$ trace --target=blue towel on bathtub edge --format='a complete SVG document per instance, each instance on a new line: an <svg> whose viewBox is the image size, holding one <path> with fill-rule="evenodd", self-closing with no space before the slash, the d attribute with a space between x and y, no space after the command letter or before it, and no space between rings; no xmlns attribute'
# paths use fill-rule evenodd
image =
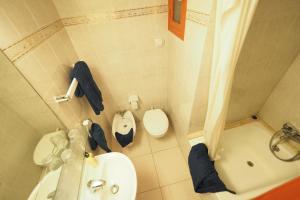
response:
<svg viewBox="0 0 300 200"><path fill-rule="evenodd" d="M210 160L208 153L208 150L205 144L201 143L200 144L194 145L191 150L189 154L188 161L190 172L192 178L194 189L195 192L200 193L207 193L211 192L212 193L226 191L233 193L235 193L229 190L228 190L222 181L219 177L217 172L214 166L214 162Z"/></svg>

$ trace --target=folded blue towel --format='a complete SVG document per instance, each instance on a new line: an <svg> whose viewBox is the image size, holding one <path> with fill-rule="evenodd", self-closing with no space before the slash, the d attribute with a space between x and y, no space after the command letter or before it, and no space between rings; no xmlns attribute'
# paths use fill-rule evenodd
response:
<svg viewBox="0 0 300 200"><path fill-rule="evenodd" d="M124 135L117 132L115 134L117 140L122 147L124 147L131 143L133 140L133 129L131 128L128 134Z"/></svg>
<svg viewBox="0 0 300 200"><path fill-rule="evenodd" d="M89 143L91 147L92 150L96 150L98 144L100 148L101 148L107 152L111 152L110 148L108 146L105 136L104 132L100 126L99 124L93 123L91 127L90 133L91 137L89 137ZM97 145L95 145L96 143Z"/></svg>
<svg viewBox="0 0 300 200"><path fill-rule="evenodd" d="M190 172L192 178L194 189L195 192L200 193L216 192L227 191L234 193L226 188L226 187L219 177L217 171L216 171L214 166L214 162L210 160L208 153L208 150L205 144L201 143L200 144L194 145L191 150L189 154L188 161Z"/></svg>
<svg viewBox="0 0 300 200"><path fill-rule="evenodd" d="M90 104L95 113L95 114L99 115L102 110L103 112L104 108L102 101L103 101L101 93L95 82L89 69L87 64L83 61L78 61L75 65L70 75L71 81L74 77L78 81L78 85L75 91L75 96L79 97L86 96L88 101Z"/></svg>

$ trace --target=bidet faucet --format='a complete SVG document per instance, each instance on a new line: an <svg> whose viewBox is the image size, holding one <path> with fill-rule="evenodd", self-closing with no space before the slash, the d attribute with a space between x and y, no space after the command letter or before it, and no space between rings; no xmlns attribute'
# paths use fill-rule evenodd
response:
<svg viewBox="0 0 300 200"><path fill-rule="evenodd" d="M106 181L101 179L97 179L95 180L90 180L87 184L88 188L92 191L90 192L95 192L101 188L103 188L103 187L106 183Z"/></svg>

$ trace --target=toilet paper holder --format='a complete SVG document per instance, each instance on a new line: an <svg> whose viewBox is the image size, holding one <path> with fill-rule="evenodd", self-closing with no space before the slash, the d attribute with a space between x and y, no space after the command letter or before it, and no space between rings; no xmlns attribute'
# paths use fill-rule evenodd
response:
<svg viewBox="0 0 300 200"><path fill-rule="evenodd" d="M137 95L132 95L128 97L129 104L130 104L132 109L135 110L139 109L138 108L138 105L139 99Z"/></svg>

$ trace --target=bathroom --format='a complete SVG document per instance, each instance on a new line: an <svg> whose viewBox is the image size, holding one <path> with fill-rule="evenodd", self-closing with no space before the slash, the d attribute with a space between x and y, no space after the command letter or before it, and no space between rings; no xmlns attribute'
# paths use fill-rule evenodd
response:
<svg viewBox="0 0 300 200"><path fill-rule="evenodd" d="M299 189L300 164L299 143L296 142L300 127L300 86L300 0L236 0L111 0L0 0L0 83L1 137L0 200L64 199L147 200L271 199L299 199L299 191L292 190L296 183ZM191 149L201 143L207 145L210 159L215 161L215 169L228 190L221 192L195 192L193 174L189 164ZM100 92L102 108L97 113L89 96L77 97L76 92L81 83L79 78L69 76L81 63L86 63ZM100 130L106 141L104 147L93 150L90 140L93 136L93 128ZM271 137L291 128L297 132L282 144L274 145ZM130 141L122 138L122 130L131 134ZM289 128L282 128L287 121Z"/></svg>

